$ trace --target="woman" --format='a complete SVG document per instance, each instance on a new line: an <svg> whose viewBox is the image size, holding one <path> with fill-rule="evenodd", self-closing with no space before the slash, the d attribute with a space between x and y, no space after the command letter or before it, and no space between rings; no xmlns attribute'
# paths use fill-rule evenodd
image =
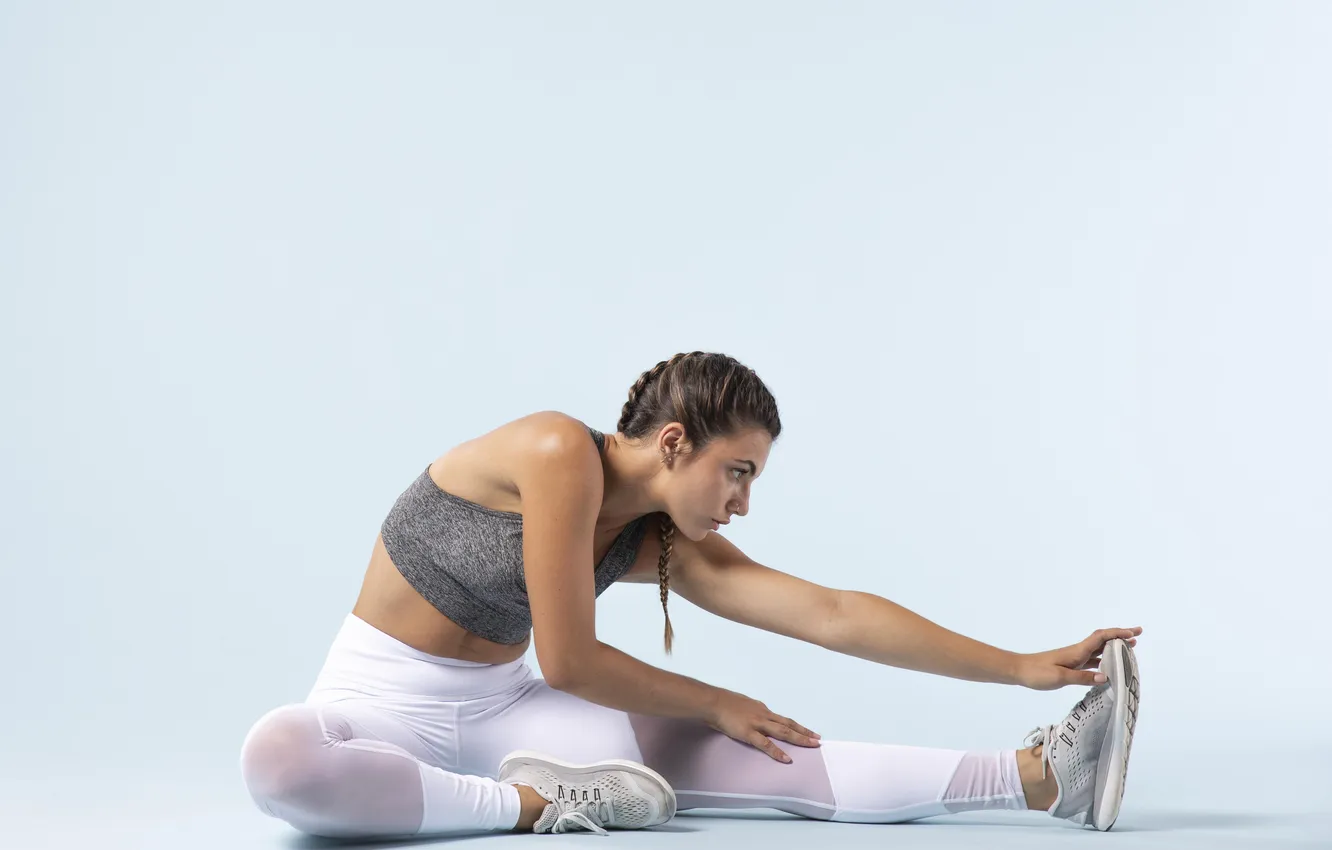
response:
<svg viewBox="0 0 1332 850"><path fill-rule="evenodd" d="M651 827L688 808L771 808L816 819L884 823L977 809L1041 809L1083 825L1109 830L1118 813L1137 708L1136 629L1101 629L1077 644L1042 653L1015 654L960 636L876 595L829 589L756 563L715 531L748 508L752 482L761 475L781 427L774 398L753 371L723 354L691 352L657 364L633 385L613 436L553 410L532 414L458 446L430 464L396 501L382 525L362 587L305 702L277 707L256 721L242 745L241 768L249 792L261 810L313 835L392 837L497 830L553 832ZM702 608L732 620L881 663L975 681L1001 682L1045 690L1076 684L1092 686L1062 722L1034 729L1022 750L964 751L891 744L829 741L750 697L650 666L596 640L594 599L614 581L657 582L665 612L670 588ZM545 680L522 661L532 637ZM664 641L669 654L673 632L667 616Z"/></svg>

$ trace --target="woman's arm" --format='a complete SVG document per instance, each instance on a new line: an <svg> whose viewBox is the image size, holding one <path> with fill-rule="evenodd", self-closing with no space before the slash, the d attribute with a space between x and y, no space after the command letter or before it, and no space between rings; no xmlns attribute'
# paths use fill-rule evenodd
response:
<svg viewBox="0 0 1332 850"><path fill-rule="evenodd" d="M672 588L700 608L740 623L816 644L837 652L893 666L974 681L1017 683L1016 655L950 631L886 599L868 593L828 588L759 564L720 534L712 533L695 545L685 541L677 549L681 562L672 568ZM643 581L655 580L655 576L644 576Z"/></svg>
<svg viewBox="0 0 1332 850"><path fill-rule="evenodd" d="M653 715L708 720L714 715L723 690L649 665L597 640L595 632L595 600L592 539L603 490L601 461L581 422L571 419L552 422L549 431L530 443L521 464L519 486L524 515L523 558L538 663L549 686L619 710Z"/></svg>
<svg viewBox="0 0 1332 850"><path fill-rule="evenodd" d="M1017 655L951 631L890 600L865 592L845 590L840 592L836 634L829 647L838 652L891 666L971 681L1020 684L1018 676L1019 659Z"/></svg>
<svg viewBox="0 0 1332 850"><path fill-rule="evenodd" d="M1121 639L1133 646L1142 627L1098 629L1081 642L1047 652L1022 654L1006 651L948 630L894 602L869 593L827 588L758 564L722 536L713 533L697 544L686 542L676 549L682 556L677 580L673 567L672 585L686 598L703 609L735 621L802 640L845 654L892 666L966 680L1018 685L1043 690L1077 684L1094 685L1101 681L1097 669L1104 646L1110 640ZM646 573L637 580L650 580Z"/></svg>
<svg viewBox="0 0 1332 850"><path fill-rule="evenodd" d="M735 740L755 747L777 760L791 762L773 739L808 747L819 746L811 731L788 717L776 714L758 700L648 665L595 639L595 594L592 541L603 490L601 462L577 419L555 424L549 434L531 442L521 465L518 484L523 506L523 559L537 656L548 685L610 708L636 713L701 721Z"/></svg>
<svg viewBox="0 0 1332 850"><path fill-rule="evenodd" d="M610 645L597 641L587 664L570 665L559 681L550 683L553 687L594 703L632 713L706 721L713 720L722 689L645 663Z"/></svg>
<svg viewBox="0 0 1332 850"><path fill-rule="evenodd" d="M841 592L765 566L748 557L734 544L718 533L711 533L697 543L687 540L677 541L672 561L670 588L691 603L709 612L735 622L828 648L838 632L839 596ZM657 579L655 569L638 580L655 583Z"/></svg>
<svg viewBox="0 0 1332 850"><path fill-rule="evenodd" d="M1133 647L1143 627L1097 629L1079 643L1040 653L1016 653L1002 650L948 630L895 603L869 593L842 591L839 635L833 642L836 651L884 664L966 680L1019 685L1041 691L1072 685L1094 686L1106 680L1098 668L1104 648L1111 640L1121 640Z"/></svg>

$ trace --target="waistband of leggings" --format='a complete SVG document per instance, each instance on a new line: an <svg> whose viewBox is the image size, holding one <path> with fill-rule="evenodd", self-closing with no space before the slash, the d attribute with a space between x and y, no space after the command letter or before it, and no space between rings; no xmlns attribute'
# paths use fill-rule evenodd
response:
<svg viewBox="0 0 1332 850"><path fill-rule="evenodd" d="M410 646L380 630L349 611L344 620L337 638L352 637L358 642L375 644L396 655L404 656L431 663L453 667L473 668L488 667L494 668L515 667L525 662L522 658L503 664L497 664L444 657L430 654Z"/></svg>
<svg viewBox="0 0 1332 850"><path fill-rule="evenodd" d="M390 636L352 614L348 614L333 641L309 698L324 700L360 696L383 697L420 697L443 701L465 700L490 696L520 687L536 676L523 657L501 665L441 657L418 650Z"/></svg>

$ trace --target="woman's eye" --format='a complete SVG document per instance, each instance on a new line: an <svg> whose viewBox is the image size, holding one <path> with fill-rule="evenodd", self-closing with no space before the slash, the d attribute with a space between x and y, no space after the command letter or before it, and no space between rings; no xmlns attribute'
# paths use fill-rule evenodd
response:
<svg viewBox="0 0 1332 850"><path fill-rule="evenodd" d="M733 472L741 473L743 476L743 473L748 471L742 468L735 468L737 469L733 469ZM739 480L738 477L737 480Z"/></svg>

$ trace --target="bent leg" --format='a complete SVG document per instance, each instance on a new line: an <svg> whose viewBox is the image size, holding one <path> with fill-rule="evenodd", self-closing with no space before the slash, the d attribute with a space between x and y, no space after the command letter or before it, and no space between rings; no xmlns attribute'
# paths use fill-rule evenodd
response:
<svg viewBox="0 0 1332 850"><path fill-rule="evenodd" d="M810 748L783 743L782 748L793 759L791 764L780 763L753 747L741 743L698 722L633 714L629 716L645 764L663 775L676 791L679 808L770 808L810 818L847 822L887 823L981 809L1027 809L1014 750L969 751L877 743L822 741L820 747Z"/></svg>
<svg viewBox="0 0 1332 850"><path fill-rule="evenodd" d="M419 749L410 730L396 723L388 713L356 703L290 704L271 710L253 725L242 746L240 765L246 786L258 808L304 832L327 837L389 837L514 828L521 808L517 789L488 778L455 774L425 762L412 749Z"/></svg>

